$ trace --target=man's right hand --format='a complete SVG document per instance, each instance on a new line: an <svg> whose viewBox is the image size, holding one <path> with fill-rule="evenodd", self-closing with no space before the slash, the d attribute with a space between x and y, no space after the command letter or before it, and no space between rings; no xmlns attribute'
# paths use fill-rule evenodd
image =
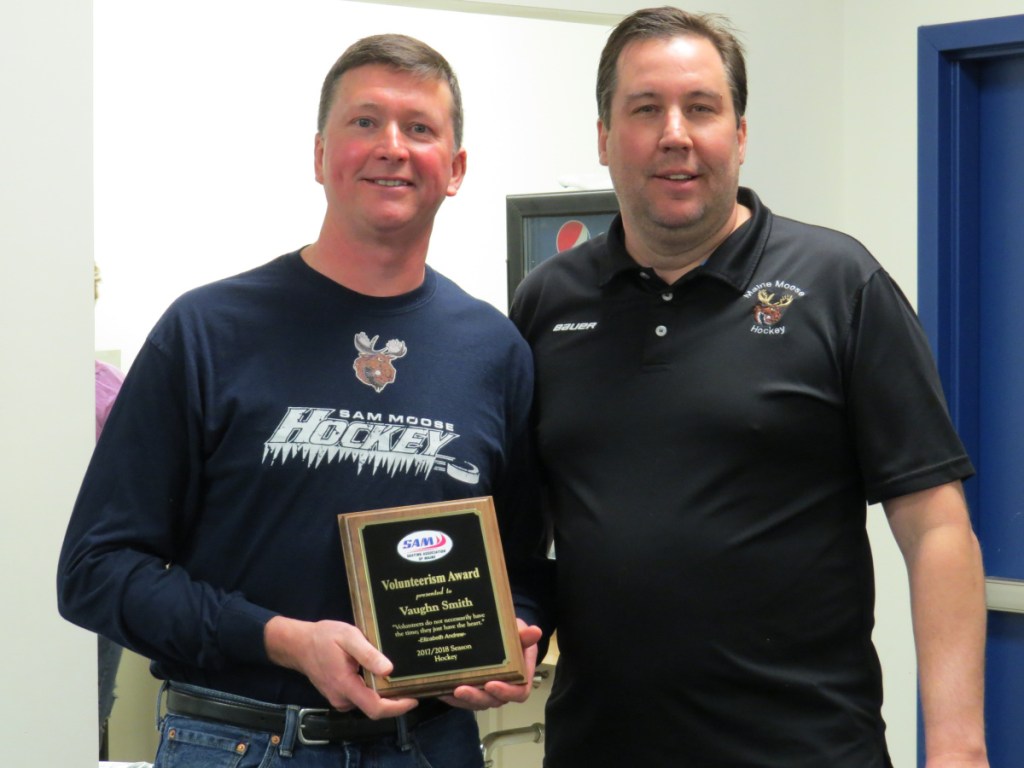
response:
<svg viewBox="0 0 1024 768"><path fill-rule="evenodd" d="M387 675L394 667L387 658L371 645L357 627L343 622L326 620L315 622L308 622L276 616L267 623L264 630L264 638L269 659L275 664L298 671L306 676L335 709L345 712L357 708L373 720L398 716L412 710L418 703L416 699L384 699L366 685L360 671L363 667L378 675Z"/></svg>

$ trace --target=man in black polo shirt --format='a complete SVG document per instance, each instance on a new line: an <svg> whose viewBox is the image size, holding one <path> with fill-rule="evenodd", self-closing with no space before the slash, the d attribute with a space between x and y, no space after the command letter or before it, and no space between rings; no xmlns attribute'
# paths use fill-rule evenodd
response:
<svg viewBox="0 0 1024 768"><path fill-rule="evenodd" d="M533 347L537 369L536 431L548 482L558 570L557 615L561 655L547 714L546 766L771 766L781 768L864 768L890 766L881 714L881 671L872 642L874 587L864 501L882 503L909 570L929 765L985 766L982 682L985 613L981 561L960 485L974 470L949 420L925 336L900 289L860 244L843 234L774 216L752 191L737 186L746 143L744 60L739 42L718 19L666 8L638 11L612 31L598 72L599 152L612 177L622 210L607 234L549 260L526 277L510 313Z"/></svg>

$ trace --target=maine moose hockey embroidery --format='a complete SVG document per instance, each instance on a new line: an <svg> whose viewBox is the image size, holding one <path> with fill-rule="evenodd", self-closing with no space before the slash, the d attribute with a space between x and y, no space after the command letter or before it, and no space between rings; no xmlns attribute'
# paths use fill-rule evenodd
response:
<svg viewBox="0 0 1024 768"><path fill-rule="evenodd" d="M787 310L797 298L805 295L804 291L797 286L777 279L774 283L768 282L759 284L745 294L747 298L751 298L756 290L756 299L753 309L754 323L750 329L752 334L778 336L786 333L786 327L781 322ZM780 293L779 299L775 297Z"/></svg>

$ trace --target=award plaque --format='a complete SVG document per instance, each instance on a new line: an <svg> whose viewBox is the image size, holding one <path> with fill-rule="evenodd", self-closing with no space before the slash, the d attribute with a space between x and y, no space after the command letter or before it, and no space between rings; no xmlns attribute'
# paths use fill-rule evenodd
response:
<svg viewBox="0 0 1024 768"><path fill-rule="evenodd" d="M525 668L492 499L485 497L343 514L338 517L355 620L362 633L394 664L390 676L378 676L364 670L366 684L385 697L423 697L449 694L459 685L480 685L492 679L520 684L525 682Z"/></svg>

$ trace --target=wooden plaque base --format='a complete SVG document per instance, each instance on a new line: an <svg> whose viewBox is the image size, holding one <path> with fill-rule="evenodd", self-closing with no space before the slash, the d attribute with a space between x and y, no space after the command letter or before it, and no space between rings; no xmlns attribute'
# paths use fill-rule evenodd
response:
<svg viewBox="0 0 1024 768"><path fill-rule="evenodd" d="M525 667L492 498L481 498L399 507L338 515L356 625L374 645L394 663L393 674L383 677L364 672L368 685L385 697L424 697L448 694L461 685L481 685L490 680L525 683Z"/></svg>

